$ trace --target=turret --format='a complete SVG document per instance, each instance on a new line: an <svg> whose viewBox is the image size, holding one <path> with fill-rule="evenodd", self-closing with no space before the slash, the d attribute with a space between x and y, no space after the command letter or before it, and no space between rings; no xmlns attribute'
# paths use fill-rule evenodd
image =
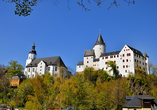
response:
<svg viewBox="0 0 157 110"><path fill-rule="evenodd" d="M36 59L37 53L36 55L35 47L35 43L34 43L31 50L30 51L28 55L28 59L26 61L26 66L30 63L35 59Z"/></svg>
<svg viewBox="0 0 157 110"><path fill-rule="evenodd" d="M150 70L149 63L149 57L145 52L143 55L145 58L146 62L147 74L150 74Z"/></svg>
<svg viewBox="0 0 157 110"><path fill-rule="evenodd" d="M106 53L106 47L105 42L104 42L102 37L100 33L99 34L98 38L94 46L93 45L93 49L95 53L95 58L99 58L102 53Z"/></svg>

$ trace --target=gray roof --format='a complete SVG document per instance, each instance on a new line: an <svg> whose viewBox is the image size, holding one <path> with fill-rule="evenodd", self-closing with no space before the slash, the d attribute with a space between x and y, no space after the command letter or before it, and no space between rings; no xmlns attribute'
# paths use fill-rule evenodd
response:
<svg viewBox="0 0 157 110"><path fill-rule="evenodd" d="M139 55L142 56L144 55L138 50L127 45L134 53Z"/></svg>
<svg viewBox="0 0 157 110"><path fill-rule="evenodd" d="M77 65L84 65L84 62L83 61L79 61Z"/></svg>
<svg viewBox="0 0 157 110"><path fill-rule="evenodd" d="M115 51L113 52L103 53L100 57L113 55L116 55L120 53L120 51Z"/></svg>
<svg viewBox="0 0 157 110"><path fill-rule="evenodd" d="M105 45L105 42L104 42L102 37L100 33L99 34L98 38L94 46L97 45Z"/></svg>
<svg viewBox="0 0 157 110"><path fill-rule="evenodd" d="M11 79L26 79L26 76L25 75L21 73L18 73L14 75Z"/></svg>
<svg viewBox="0 0 157 110"><path fill-rule="evenodd" d="M99 58L95 59L94 58L93 62L99 61Z"/></svg>
<svg viewBox="0 0 157 110"><path fill-rule="evenodd" d="M129 108L134 107L138 107L136 108L141 107L142 107L141 103L141 99L144 100L142 99L153 100L155 99L151 96L149 95L136 95L134 96L126 96L126 103L121 107L125 108L126 106L127 108L131 107Z"/></svg>
<svg viewBox="0 0 157 110"><path fill-rule="evenodd" d="M157 99L155 99L154 102L157 106Z"/></svg>
<svg viewBox="0 0 157 110"><path fill-rule="evenodd" d="M84 53L84 57L91 56L95 56L94 50L86 50Z"/></svg>
<svg viewBox="0 0 157 110"><path fill-rule="evenodd" d="M146 53L146 52L142 55L145 57L149 57Z"/></svg>
<svg viewBox="0 0 157 110"><path fill-rule="evenodd" d="M27 67L37 67L38 63L41 61L45 62L47 66L48 65L55 65L59 64L59 65L67 68L64 63L60 57L61 56L58 56L54 57L40 58L34 59L31 63L26 66Z"/></svg>

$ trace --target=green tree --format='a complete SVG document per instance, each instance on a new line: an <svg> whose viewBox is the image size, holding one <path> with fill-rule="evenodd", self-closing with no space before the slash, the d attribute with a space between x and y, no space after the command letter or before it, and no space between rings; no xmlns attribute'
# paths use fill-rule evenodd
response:
<svg viewBox="0 0 157 110"><path fill-rule="evenodd" d="M9 64L9 66L7 66L7 72L9 73L10 77L11 77L16 74L19 73L23 73L24 68L23 67L23 66L16 61L12 60L14 61L10 60L12 61L8 62Z"/></svg>
<svg viewBox="0 0 157 110"><path fill-rule="evenodd" d="M17 93L16 94L18 97L20 101L20 106L23 107L24 107L26 102L27 102L27 95L33 95L33 88L34 90L32 83L31 85L30 79L27 79L25 80L21 83L17 89Z"/></svg>
<svg viewBox="0 0 157 110"><path fill-rule="evenodd" d="M108 61L107 66L108 67L112 68L108 71L111 72L112 70L114 77L115 75L115 79L117 79L119 75L119 71L117 69L116 64L112 61Z"/></svg>

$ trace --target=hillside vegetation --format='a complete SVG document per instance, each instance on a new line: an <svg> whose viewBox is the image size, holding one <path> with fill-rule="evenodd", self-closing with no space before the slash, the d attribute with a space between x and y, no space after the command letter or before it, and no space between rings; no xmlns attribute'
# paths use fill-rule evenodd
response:
<svg viewBox="0 0 157 110"><path fill-rule="evenodd" d="M120 110L122 106L125 102L125 96L138 95L150 95L155 98L157 98L157 67L153 65L152 70L150 75L146 74L143 68L136 66L136 71L135 75L130 74L128 78L121 77L118 72L114 66L116 66L113 62L109 62L108 65L114 73L114 76L110 76L107 71L101 70L96 71L92 68L85 68L83 74L78 74L73 76L69 79L58 78L54 78L48 73L42 76L37 76L34 78L23 81L17 89L12 89L7 84L8 88L5 92L2 89L0 95L1 103L6 103L15 107L24 107L29 110L35 109L40 110L44 110L47 108L66 108L70 106L75 108L77 110L109 110L113 109ZM2 88L4 86L0 85Z"/></svg>

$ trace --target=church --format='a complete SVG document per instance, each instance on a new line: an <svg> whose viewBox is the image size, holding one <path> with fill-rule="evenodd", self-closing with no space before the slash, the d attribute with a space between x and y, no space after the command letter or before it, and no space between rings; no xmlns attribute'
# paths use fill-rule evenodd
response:
<svg viewBox="0 0 157 110"><path fill-rule="evenodd" d="M140 66L143 67L147 74L149 74L149 56L145 53L143 54L138 50L127 45L124 45L124 46L120 51L106 52L106 46L105 42L104 42L101 34L99 33L97 40L93 47L93 49L89 50L85 50L84 55L83 61L79 61L76 67L76 73L80 74L81 73L83 72L86 67L92 67L96 70L102 69L108 71L111 69L108 66L107 68L107 63L108 61L112 61L116 63L117 69L122 76L122 77L126 77L130 74L128 73L135 73L135 67L138 62L139 67ZM113 76L113 71L109 72L110 75Z"/></svg>
<svg viewBox="0 0 157 110"><path fill-rule="evenodd" d="M37 53L35 49L35 43L34 43L31 50L30 51L28 55L28 59L26 60L26 64L25 68L24 73L27 78L32 78L36 76L37 74L39 75L43 75L47 72L51 73L49 74L55 77L59 77L68 78L72 75L71 74L68 70L60 56L53 57L39 58L35 58L37 57Z"/></svg>

